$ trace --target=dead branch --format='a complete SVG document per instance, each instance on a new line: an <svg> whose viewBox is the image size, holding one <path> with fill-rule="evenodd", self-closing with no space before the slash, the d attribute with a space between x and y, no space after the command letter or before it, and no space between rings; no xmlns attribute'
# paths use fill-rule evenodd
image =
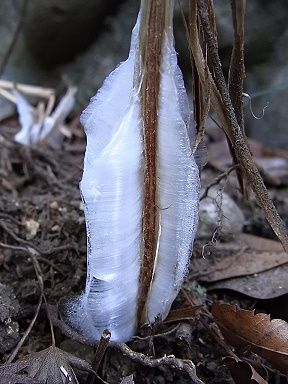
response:
<svg viewBox="0 0 288 384"><path fill-rule="evenodd" d="M206 187L203 193L200 198L200 201L207 197L208 195L209 190L214 186L218 185L223 179L227 179L227 178L231 172L232 172L240 166L237 164L229 168L226 172L222 173L213 181Z"/></svg>
<svg viewBox="0 0 288 384"><path fill-rule="evenodd" d="M136 352L130 349L126 344L122 343L116 345L116 348L120 350L123 354L128 357L132 360L146 366L153 367L158 367L163 365L178 369L187 373L191 379L193 384L205 384L197 377L196 370L194 363L190 360L184 360L177 358L173 355L166 356L159 358L153 358L142 353Z"/></svg>
<svg viewBox="0 0 288 384"><path fill-rule="evenodd" d="M86 384L94 384L95 380L95 376L94 371L96 374L98 370L101 362L107 349L111 337L111 333L107 330L104 330L96 350L93 362L92 363L92 368L94 372L90 372L87 379Z"/></svg>

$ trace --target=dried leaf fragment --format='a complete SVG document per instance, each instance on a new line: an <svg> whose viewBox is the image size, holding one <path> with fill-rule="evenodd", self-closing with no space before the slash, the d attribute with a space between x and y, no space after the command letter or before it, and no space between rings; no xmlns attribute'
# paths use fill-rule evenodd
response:
<svg viewBox="0 0 288 384"><path fill-rule="evenodd" d="M199 280L207 282L215 282L221 280L229 279L235 277L245 276L263 272L288 263L288 254L284 251L280 242L256 236L250 234L242 233L230 242L215 244L217 245L210 250L210 254L204 259L194 259L192 263L195 270L199 271Z"/></svg>
<svg viewBox="0 0 288 384"><path fill-rule="evenodd" d="M264 380L248 362L242 361L234 361L228 365L229 369L230 369L231 375L236 384L240 384L244 383L249 384L268 384L266 380Z"/></svg>
<svg viewBox="0 0 288 384"><path fill-rule="evenodd" d="M37 381L25 375L24 371L25 371L27 367L27 363L22 361L16 361L15 363L9 364L5 364L0 367L0 384L8 384L6 383L13 384L41 384L40 381Z"/></svg>
<svg viewBox="0 0 288 384"><path fill-rule="evenodd" d="M26 370L29 376L47 384L65 384L69 383L74 384L78 384L78 381L73 369L72 366L82 370L92 372L92 369L89 363L54 346L50 347L27 357L23 360L27 367Z"/></svg>
<svg viewBox="0 0 288 384"><path fill-rule="evenodd" d="M256 314L252 311L240 309L233 305L219 302L214 302L212 306L212 313L224 336L231 345L245 347L250 349L264 358L283 373L288 373L288 325L284 320L276 319L271 320L269 315L262 313Z"/></svg>

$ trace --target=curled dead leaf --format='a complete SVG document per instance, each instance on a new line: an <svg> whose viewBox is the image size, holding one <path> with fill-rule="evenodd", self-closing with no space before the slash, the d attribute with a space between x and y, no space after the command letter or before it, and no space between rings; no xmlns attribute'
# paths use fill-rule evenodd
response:
<svg viewBox="0 0 288 384"><path fill-rule="evenodd" d="M284 320L276 319L271 320L269 315L262 313L255 314L254 311L240 309L233 305L219 302L214 302L212 306L212 313L216 322L229 343L235 346L239 346L248 348L264 358L283 373L288 373L288 325Z"/></svg>

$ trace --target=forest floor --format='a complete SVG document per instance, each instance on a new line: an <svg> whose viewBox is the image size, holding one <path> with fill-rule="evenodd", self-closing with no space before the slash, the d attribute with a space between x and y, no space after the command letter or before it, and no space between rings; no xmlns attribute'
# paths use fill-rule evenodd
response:
<svg viewBox="0 0 288 384"><path fill-rule="evenodd" d="M199 383L267 383L282 384L287 383L288 362L287 335L288 307L287 256L279 244L266 239L276 239L252 197L246 202L241 198L235 182L235 176L232 171L218 186L225 180L225 191L240 205L245 217L244 232L224 241L215 232L213 240L196 240L189 275L173 306L171 313L166 321L141 329L133 341L129 342L125 357L123 347L112 346L108 348L97 372L99 376L94 383L107 382L111 384L123 382L132 383L132 374L135 383L193 383L193 365L186 361L191 360L195 365ZM49 304L55 307L60 299L79 293L84 289L86 268L86 239L84 215L79 189L85 146L85 137L79 122L79 116L70 122L70 137L65 139L61 150L53 150L45 146L30 148L14 143L13 138L19 124L14 117L1 123L0 132L0 348L3 363L7 360L33 319L38 315L34 325L28 332L16 358L20 359L29 354L43 350L51 346L51 331L43 299L43 293ZM266 182L270 182L270 192L281 216L288 224L288 156L282 150L281 155L273 153L270 158L280 157L286 161L286 172L266 173ZM64 335L58 328L54 327L56 346L91 363L95 352L93 347L84 345ZM204 182L208 185L228 168L221 168L215 158L221 158L223 150L217 153L203 171ZM262 317L267 334L259 326L252 311L269 314L274 318L282 319L277 336L268 317ZM79 383L87 383L87 373L76 370ZM153 357L176 356L155 363ZM270 331L271 343L265 344ZM235 310L234 305L247 311ZM225 340L219 329L226 335Z"/></svg>

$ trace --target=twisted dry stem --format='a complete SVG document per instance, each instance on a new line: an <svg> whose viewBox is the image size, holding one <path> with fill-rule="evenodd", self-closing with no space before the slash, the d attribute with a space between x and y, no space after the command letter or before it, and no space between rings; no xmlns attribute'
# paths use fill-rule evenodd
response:
<svg viewBox="0 0 288 384"><path fill-rule="evenodd" d="M220 121L238 161L243 174L247 179L253 190L256 196L258 203L263 210L267 220L275 233L281 242L286 252L288 252L288 239L287 230L285 224L279 215L269 195L265 185L246 142L244 134L239 125L235 114L222 70L221 63L219 57L217 40L211 26L206 3L204 0L190 0L191 7L190 34L190 48L193 55L201 83L209 81L211 88L211 102L214 109L218 114ZM199 42L197 23L197 14L199 15L205 38L208 50L209 59L213 68L213 78L208 68Z"/></svg>

